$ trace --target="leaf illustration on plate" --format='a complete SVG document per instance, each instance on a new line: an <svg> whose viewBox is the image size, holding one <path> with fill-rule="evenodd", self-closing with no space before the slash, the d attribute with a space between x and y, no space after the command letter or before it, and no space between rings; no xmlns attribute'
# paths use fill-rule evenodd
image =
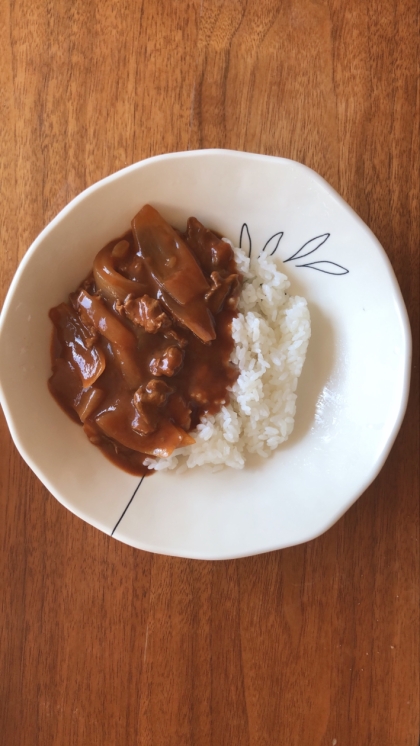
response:
<svg viewBox="0 0 420 746"><path fill-rule="evenodd" d="M283 261L285 263L295 260L300 260L312 254L325 244L331 234L327 232L311 239L306 242L292 255ZM320 260L312 262L305 262L301 264L294 264L296 268L306 267L312 269L331 275L339 276L348 274L349 270L343 266L335 262L328 260ZM265 252L272 257L277 250L285 232L278 231L268 239L261 251L259 257ZM245 222L241 228L239 242L239 247L248 253L248 257L251 257L252 247L252 241L248 226Z"/></svg>
<svg viewBox="0 0 420 746"><path fill-rule="evenodd" d="M245 222L241 228L239 242L239 247L248 253L248 257L250 258L252 249L252 242L248 226Z"/></svg>
<svg viewBox="0 0 420 746"><path fill-rule="evenodd" d="M284 260L284 263L288 262L295 259L300 259L305 257L314 252L327 241L330 236L330 233L326 233L319 236L314 237L308 241L289 258ZM299 265L302 266L307 266L305 265Z"/></svg>
<svg viewBox="0 0 420 746"><path fill-rule="evenodd" d="M333 262L325 260L320 260L320 261L302 264L300 265L294 265L297 267L306 267L314 269L330 275L344 275L350 272L343 266ZM327 269L318 265L327 265L329 269Z"/></svg>
<svg viewBox="0 0 420 746"><path fill-rule="evenodd" d="M279 231L270 238L268 240L264 246L261 253L264 253L269 247L270 251L270 256L273 256L277 249L284 234L284 231Z"/></svg>

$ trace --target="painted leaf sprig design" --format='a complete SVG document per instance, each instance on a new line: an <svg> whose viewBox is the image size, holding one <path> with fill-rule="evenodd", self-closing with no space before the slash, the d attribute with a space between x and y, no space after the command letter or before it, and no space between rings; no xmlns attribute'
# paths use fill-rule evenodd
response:
<svg viewBox="0 0 420 746"><path fill-rule="evenodd" d="M284 234L284 232L280 231L272 236L266 243L263 248L261 253L268 252L270 256L273 256L277 249Z"/></svg>
<svg viewBox="0 0 420 746"><path fill-rule="evenodd" d="M245 251L245 245L247 245L248 251L248 258L252 257L251 256L252 246L252 242L248 226L245 222L241 228L239 242L239 248L244 248Z"/></svg>
<svg viewBox="0 0 420 746"><path fill-rule="evenodd" d="M284 264L291 261L301 260L316 252L319 248L325 244L330 237L331 233L326 233L310 239L293 254L288 258L283 260ZM301 263L295 263L294 267L306 267L328 274L338 276L348 274L349 270L343 266L335 262L324 259ZM252 248L252 241L248 225L244 223L241 228L239 242L239 247L247 251L249 257L251 256ZM269 238L262 249L261 253L267 252L271 257L277 250L284 233L283 231L279 231Z"/></svg>
<svg viewBox="0 0 420 746"><path fill-rule="evenodd" d="M330 237L330 233L326 233L315 237L306 242L297 252L287 259L284 260L284 263L294 260L305 258L319 249ZM335 262L327 260L321 260L313 262L309 262L301 264L295 264L296 267L308 267L328 274L339 275L347 274L349 270Z"/></svg>

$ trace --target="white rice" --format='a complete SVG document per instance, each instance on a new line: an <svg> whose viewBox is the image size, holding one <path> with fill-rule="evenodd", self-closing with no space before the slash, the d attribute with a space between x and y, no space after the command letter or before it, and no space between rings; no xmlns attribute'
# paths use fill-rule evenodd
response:
<svg viewBox="0 0 420 746"><path fill-rule="evenodd" d="M235 347L230 360L239 367L240 375L230 391L230 403L214 416L206 416L192 434L196 441L194 445L179 449L168 459L148 459L149 468L158 470L179 468L178 471L206 464L215 465L214 471L227 466L239 469L243 468L247 451L266 457L291 435L293 429L296 406L296 387L304 362L311 331L308 307L305 298L286 295L291 282L279 271L275 258L262 254L258 259L250 261L243 250L234 248L238 268L245 279L238 307L238 316L233 320L232 331Z"/></svg>

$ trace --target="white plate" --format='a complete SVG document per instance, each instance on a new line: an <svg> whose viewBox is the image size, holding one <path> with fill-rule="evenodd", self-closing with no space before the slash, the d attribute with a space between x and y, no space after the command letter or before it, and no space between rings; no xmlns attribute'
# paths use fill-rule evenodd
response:
<svg viewBox="0 0 420 746"><path fill-rule="evenodd" d="M95 184L72 201L41 233L23 259L7 296L0 321L0 361L1 401L15 445L38 477L61 503L90 524L133 546L160 553L194 558L221 559L257 554L306 541L322 533L341 516L374 479L384 463L401 424L408 396L411 342L409 326L400 291L385 252L367 226L320 176L301 164L289 160L232 151L205 150L159 156L137 163ZM292 283L291 292L307 297L312 321L312 336L298 391L296 426L292 437L267 460L251 459L244 471L226 470L215 474L196 468L183 475L160 473L140 481L110 464L51 398L46 383L50 373L49 343L51 330L47 310L66 298L90 269L94 255L109 240L127 230L135 213L146 201L151 203L173 224L182 228L191 214L237 243L242 231L242 244L259 253L271 237L267 250L273 251L282 232L276 253Z"/></svg>

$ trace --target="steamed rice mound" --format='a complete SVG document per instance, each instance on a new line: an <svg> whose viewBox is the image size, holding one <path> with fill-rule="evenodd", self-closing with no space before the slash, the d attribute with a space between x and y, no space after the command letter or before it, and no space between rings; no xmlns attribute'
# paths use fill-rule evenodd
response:
<svg viewBox="0 0 420 746"><path fill-rule="evenodd" d="M240 374L230 392L230 403L214 416L206 416L192 434L196 441L194 445L179 449L168 459L148 459L149 468L158 470L180 467L178 471L210 463L217 468L228 466L239 469L243 468L247 452L266 457L290 436L293 430L296 407L296 387L305 359L310 333L310 318L306 300L297 296L289 296L286 292L290 285L286 275L279 271L275 258L262 254L258 259L250 260L241 249L234 249L237 266L244 279L237 315L232 324L232 334L235 344L231 359L239 368Z"/></svg>

